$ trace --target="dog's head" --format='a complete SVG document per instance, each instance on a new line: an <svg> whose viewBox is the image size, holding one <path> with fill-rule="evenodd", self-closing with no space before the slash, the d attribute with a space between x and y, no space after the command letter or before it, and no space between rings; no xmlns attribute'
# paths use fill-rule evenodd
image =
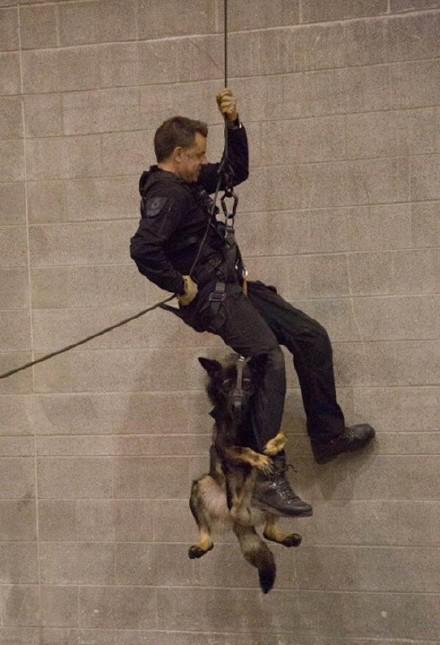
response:
<svg viewBox="0 0 440 645"><path fill-rule="evenodd" d="M235 354L222 363L216 360L199 357L199 361L208 374L207 393L216 410L221 411L226 415L237 422L242 420L248 408L249 402L256 391L263 376L266 362L266 355L262 354L246 359Z"/></svg>

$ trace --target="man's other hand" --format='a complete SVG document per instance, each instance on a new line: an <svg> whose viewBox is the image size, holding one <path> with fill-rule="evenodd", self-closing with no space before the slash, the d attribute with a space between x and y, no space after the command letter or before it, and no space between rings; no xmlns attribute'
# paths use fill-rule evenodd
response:
<svg viewBox="0 0 440 645"><path fill-rule="evenodd" d="M216 98L218 107L220 112L228 121L233 122L237 120L238 116L237 104L237 100L231 90L226 88L217 94Z"/></svg>
<svg viewBox="0 0 440 645"><path fill-rule="evenodd" d="M185 290L184 294L178 296L178 301L181 306L186 306L190 304L195 298L197 296L198 290L197 284L193 281L191 277L187 275L183 276Z"/></svg>

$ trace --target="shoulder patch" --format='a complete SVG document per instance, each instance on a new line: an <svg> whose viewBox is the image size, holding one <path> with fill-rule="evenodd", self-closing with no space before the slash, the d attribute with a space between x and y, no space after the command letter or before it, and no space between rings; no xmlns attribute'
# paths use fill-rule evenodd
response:
<svg viewBox="0 0 440 645"><path fill-rule="evenodd" d="M150 218L156 217L163 210L165 206L168 201L168 197L158 196L159 197L154 197L146 200L144 209L145 217Z"/></svg>

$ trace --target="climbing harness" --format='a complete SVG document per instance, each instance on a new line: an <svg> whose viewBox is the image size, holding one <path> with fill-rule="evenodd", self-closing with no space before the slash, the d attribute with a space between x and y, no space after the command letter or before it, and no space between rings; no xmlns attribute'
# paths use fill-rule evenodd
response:
<svg viewBox="0 0 440 645"><path fill-rule="evenodd" d="M225 137L224 152L218 170L218 179L214 197L211 201L211 210L209 214L207 226L189 273L192 274L200 258L201 253L206 241L210 228L215 220L217 209L216 205L222 181L225 187L223 196L221 200L222 208L226 218L225 229L225 239L226 245L231 247L234 234L234 220L238 199L233 190L231 172L228 166L228 124L225 116ZM19 372L50 359L86 343L150 312L157 308L165 309L179 315L179 310L166 304L177 297L175 293L165 299L119 322L81 340L23 365L0 374L0 380L7 378ZM225 75L224 80L226 89L228 80L228 35L227 0L224 0L224 67ZM220 300L221 290L226 286L222 283L216 284L218 302L222 302L225 296L224 292ZM233 198L232 214L228 214L225 199ZM227 267L230 260L226 259Z"/></svg>

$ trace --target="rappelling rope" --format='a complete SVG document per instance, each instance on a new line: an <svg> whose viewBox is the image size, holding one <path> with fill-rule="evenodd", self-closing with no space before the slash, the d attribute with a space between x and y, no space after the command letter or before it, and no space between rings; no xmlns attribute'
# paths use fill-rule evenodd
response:
<svg viewBox="0 0 440 645"><path fill-rule="evenodd" d="M0 380L7 378L19 372L46 361L56 356L71 350L130 322L158 308L168 309L174 310L166 304L177 297L175 293L165 299L119 322L81 340L64 347L56 351L1 374L0 375ZM225 116L225 140L223 156L218 171L218 180L216 188L211 211L209 215L208 224L189 273L191 275L197 263L206 240L211 222L215 215L216 209L216 204L221 184L224 167L227 161L228 149L228 141L227 120ZM227 4L228 0L224 0L224 87L227 88L228 76L228 27Z"/></svg>

